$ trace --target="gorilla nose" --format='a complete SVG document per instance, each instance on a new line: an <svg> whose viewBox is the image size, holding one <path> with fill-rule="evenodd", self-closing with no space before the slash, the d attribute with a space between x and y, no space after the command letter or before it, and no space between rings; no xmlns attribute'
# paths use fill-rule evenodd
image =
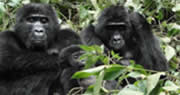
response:
<svg viewBox="0 0 180 95"><path fill-rule="evenodd" d="M113 39L113 41L120 41L121 39L120 35L115 35Z"/></svg>
<svg viewBox="0 0 180 95"><path fill-rule="evenodd" d="M37 36L42 36L46 33L43 32L45 32L42 28L38 28L34 30L34 34Z"/></svg>
<svg viewBox="0 0 180 95"><path fill-rule="evenodd" d="M40 33L44 32L44 29L40 28L38 28L34 30L35 32Z"/></svg>

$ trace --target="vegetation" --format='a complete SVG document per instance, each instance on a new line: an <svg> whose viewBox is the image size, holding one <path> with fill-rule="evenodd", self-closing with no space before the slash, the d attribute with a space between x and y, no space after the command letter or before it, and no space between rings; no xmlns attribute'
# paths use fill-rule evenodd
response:
<svg viewBox="0 0 180 95"><path fill-rule="evenodd" d="M153 31L159 38L161 42L161 46L170 65L170 69L169 72L155 72L157 71L143 69L141 66L137 65L132 61L130 66L123 66L116 64L109 64L116 62L113 60L118 60L122 57L120 57L112 51L106 56L103 51L103 46L80 46L87 52L80 58L84 59L85 57L87 63L84 70L78 72L71 77L76 78L85 78L92 75L96 76L97 79L95 84L89 87L85 94L86 95L105 95L111 93L111 95L180 95L180 71L179 67L180 61L180 1L178 0L0 0L0 31L8 29L12 29L15 21L15 15L16 9L20 7L24 4L31 2L39 2L48 3L55 7L59 17L59 21L63 24L67 24L71 28L78 32L82 30L86 26L90 23L95 23L100 11L109 6L113 4L117 4L118 3L127 7L132 11L136 11L140 13L146 17L148 22L152 25ZM134 84L129 84L125 87L120 90L108 90L103 87L103 80L113 80L118 78L119 86L122 80L126 80L129 76L138 79ZM92 68L91 67L97 60L101 60L104 64L104 65L98 67ZM70 95L77 92L72 91L71 90ZM165 75L166 77L160 79L160 76L164 76Z"/></svg>

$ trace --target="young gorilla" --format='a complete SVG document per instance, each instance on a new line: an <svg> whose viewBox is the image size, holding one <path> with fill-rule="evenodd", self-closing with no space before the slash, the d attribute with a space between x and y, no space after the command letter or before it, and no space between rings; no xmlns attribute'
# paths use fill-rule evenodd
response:
<svg viewBox="0 0 180 95"><path fill-rule="evenodd" d="M51 6L46 4L31 3L24 6L17 11L16 18L16 22L15 27L13 31L9 31L0 32L0 87L0 91L2 95L52 95L56 91L54 86L61 85L55 82L60 79L57 79L62 69L59 61L58 56L49 54L49 50L56 48L60 49L65 47L71 44L78 44L81 42L79 36L73 32L69 30L60 30L57 17L55 12Z"/></svg>
<svg viewBox="0 0 180 95"><path fill-rule="evenodd" d="M60 77L60 81L64 92L60 92L62 93L59 95L67 95L70 90L75 87L80 87L80 86L84 88L86 88L90 85L94 83L95 83L95 77L91 77L84 79L79 80L75 79L73 79L71 78L74 73L80 70L84 67L85 62L84 60L80 60L80 56L85 52L77 45L71 45L67 47L63 49L62 49L59 55L60 55L60 60L62 63L62 67L65 69L63 69Z"/></svg>
<svg viewBox="0 0 180 95"><path fill-rule="evenodd" d="M130 64L129 63L129 59L135 60L136 64L140 64L145 67L143 68L150 69L160 71L167 71L168 69L168 65L165 57L162 52L158 41L151 31L150 25L147 22L139 13L133 12L128 12L128 10L122 6L121 6L115 5L117 6L112 6L108 8L107 8L103 11L98 19L98 23L95 25L90 25L82 31L80 35L82 39L84 44L91 45L95 44L98 45L104 45L107 50L112 50L119 54L119 55L124 57L124 59L118 62L121 64L126 65Z"/></svg>

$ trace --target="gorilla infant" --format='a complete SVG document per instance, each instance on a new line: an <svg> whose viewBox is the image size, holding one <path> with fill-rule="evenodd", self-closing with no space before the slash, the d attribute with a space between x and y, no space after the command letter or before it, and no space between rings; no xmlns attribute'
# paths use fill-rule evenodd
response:
<svg viewBox="0 0 180 95"><path fill-rule="evenodd" d="M136 64L141 64L144 68L153 70L162 71L167 71L168 69L168 65L166 59L161 50L160 47L159 43L157 39L153 34L150 26L144 17L138 13L134 12L130 12L125 8L123 6L113 5L103 11L98 19L97 24L95 25L90 25L82 31L80 35L82 39L84 44L89 45L104 45L107 50L112 50L119 54L120 56L125 57L119 63L124 65L128 65L129 63L127 62L131 59L134 60Z"/></svg>
<svg viewBox="0 0 180 95"><path fill-rule="evenodd" d="M72 44L77 44L81 43L79 36L74 32L68 29L62 30L58 22L58 19L55 12L51 6L47 4L31 3L24 6L17 11L16 16L16 23L13 31L8 30L0 33L0 87L0 91L2 95L53 95L57 88L55 87L60 87L59 85L58 79L61 72L62 68L60 64L59 57L56 55L51 54L53 49L56 48L60 50L65 47Z"/></svg>
<svg viewBox="0 0 180 95"><path fill-rule="evenodd" d="M82 70L85 64L85 60L80 60L80 56L85 53L84 52L79 46L80 45L71 45L61 50L60 55L60 59L62 63L62 65L61 66L65 69L63 69L60 77L60 81L62 86L61 86L64 92L61 92L61 95L67 95L70 90L75 87L82 87L84 91L89 85L90 85L94 83L95 83L96 79L94 76L88 77L90 78L80 79L73 79L71 78L74 73L78 71Z"/></svg>

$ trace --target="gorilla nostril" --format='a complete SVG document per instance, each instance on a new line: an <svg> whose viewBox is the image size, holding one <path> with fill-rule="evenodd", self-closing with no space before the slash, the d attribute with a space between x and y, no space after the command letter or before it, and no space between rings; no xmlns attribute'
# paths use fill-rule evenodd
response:
<svg viewBox="0 0 180 95"><path fill-rule="evenodd" d="M120 36L119 38L114 38L113 41L120 41L121 40Z"/></svg>
<svg viewBox="0 0 180 95"><path fill-rule="evenodd" d="M44 32L43 29L36 29L35 32L40 33Z"/></svg>

